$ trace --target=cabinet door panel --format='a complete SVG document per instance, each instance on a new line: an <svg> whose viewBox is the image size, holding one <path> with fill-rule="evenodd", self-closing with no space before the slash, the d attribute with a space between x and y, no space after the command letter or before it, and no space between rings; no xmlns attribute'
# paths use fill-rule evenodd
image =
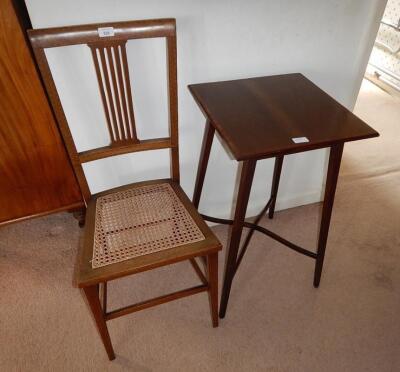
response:
<svg viewBox="0 0 400 372"><path fill-rule="evenodd" d="M2 0L0 16L0 224L18 219L82 205L81 194L74 175L37 72L29 49L12 4L12 0Z"/></svg>

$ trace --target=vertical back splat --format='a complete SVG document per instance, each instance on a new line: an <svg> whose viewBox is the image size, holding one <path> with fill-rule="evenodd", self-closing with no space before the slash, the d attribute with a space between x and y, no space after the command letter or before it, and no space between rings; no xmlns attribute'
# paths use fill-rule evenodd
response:
<svg viewBox="0 0 400 372"><path fill-rule="evenodd" d="M91 50L94 63L101 96L106 118L109 133L111 141L111 145L121 145L129 143L138 143L139 141L137 137L135 123L132 97L126 49L126 40L120 41L88 43Z"/></svg>

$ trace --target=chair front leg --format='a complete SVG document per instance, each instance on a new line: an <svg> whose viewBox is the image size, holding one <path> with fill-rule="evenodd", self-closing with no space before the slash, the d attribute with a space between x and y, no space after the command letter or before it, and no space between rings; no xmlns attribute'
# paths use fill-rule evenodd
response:
<svg viewBox="0 0 400 372"><path fill-rule="evenodd" d="M103 310L100 303L99 294L99 284L91 286L85 287L84 286L83 290L94 318L95 322L103 343L109 358L109 360L115 359L115 356L108 330L105 319L104 320Z"/></svg>

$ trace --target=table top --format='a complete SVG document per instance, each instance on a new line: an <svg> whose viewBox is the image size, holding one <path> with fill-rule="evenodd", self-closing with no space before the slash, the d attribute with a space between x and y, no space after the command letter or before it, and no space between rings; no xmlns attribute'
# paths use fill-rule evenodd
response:
<svg viewBox="0 0 400 372"><path fill-rule="evenodd" d="M189 85L189 89L198 104L227 146L234 158L238 160L259 159L279 155L305 151L329 146L338 143L380 136L377 132L301 74L290 74Z"/></svg>

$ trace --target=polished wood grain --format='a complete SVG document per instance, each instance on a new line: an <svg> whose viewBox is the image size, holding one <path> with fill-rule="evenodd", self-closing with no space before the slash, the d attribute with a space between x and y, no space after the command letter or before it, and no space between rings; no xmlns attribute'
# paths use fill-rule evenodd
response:
<svg viewBox="0 0 400 372"><path fill-rule="evenodd" d="M173 181L179 183L180 181L179 158L179 153L178 148L179 144L178 123L178 102L177 79L177 52L176 31L167 37L167 61L168 81L167 79L169 94L168 96L169 106L170 134L172 145L170 149L171 161L171 177ZM175 26L175 20L174 22L174 28Z"/></svg>
<svg viewBox="0 0 400 372"><path fill-rule="evenodd" d="M218 266L217 259L221 244L204 221L179 185L179 157L176 32L174 19L134 21L68 27L30 31L29 36L70 157L81 188L87 208L83 242L80 246L74 274L74 285L83 289L85 293L110 360L115 358L107 328L106 321L184 297L208 291L212 323L215 328L218 324ZM129 189L168 182L185 208L204 236L203 240L144 255L93 269L92 264L94 237L96 222L96 203L98 197ZM46 48L67 46L86 43L91 50L110 140L110 145L93 149L78 153L44 52ZM134 117L133 94L130 83L125 45L131 38L165 37L166 42L167 56L169 115L169 137L141 140L137 137ZM155 150L163 148L170 148L170 179L146 181L123 186L92 195L83 171L82 163L133 152ZM179 262L189 260L202 284L194 287L185 289L108 312L107 307L107 283L115 279ZM99 37L98 27L113 27L115 34L106 38ZM208 263L205 275L194 259L200 256ZM99 298L99 288L102 284L102 302ZM142 226L142 232L147 227Z"/></svg>
<svg viewBox="0 0 400 372"><path fill-rule="evenodd" d="M214 136L215 130L207 119L205 126L200 156L194 190L192 201L195 207L198 208L201 194L203 187L208 163L211 149Z"/></svg>
<svg viewBox="0 0 400 372"><path fill-rule="evenodd" d="M288 154L326 147L335 143L356 140L378 136L377 132L301 74L290 74L189 85L189 89L202 110L215 128L229 149L233 157L237 160L268 158L283 153ZM296 144L291 140L297 137L308 137L309 143Z"/></svg>
<svg viewBox="0 0 400 372"><path fill-rule="evenodd" d="M158 180L144 181L122 186L92 195L87 207L86 222L83 241L79 248L78 259L74 276L74 286L81 287L96 284L106 281L149 270L166 265L193 258L199 256L204 256L215 252L221 249L221 244L199 214L180 186L170 179L162 179ZM93 269L91 263L93 252L93 240L95 225L95 221L96 201L98 197L122 190L165 182L169 183L178 197L185 207L204 235L205 239L197 242L141 256L110 265L105 266Z"/></svg>
<svg viewBox="0 0 400 372"><path fill-rule="evenodd" d="M224 275L219 315L223 319L225 316L233 278L235 274L237 262L237 258L246 212L256 165L256 160L250 160L243 162L240 174L240 179L236 205L234 218L227 245L229 248L227 252Z"/></svg>
<svg viewBox="0 0 400 372"><path fill-rule="evenodd" d="M74 170L75 175L78 181L85 205L89 199L91 194L82 166L72 135L70 131L56 87L53 79L51 73L44 49L42 48L35 48L33 49L36 61L41 73L42 78L44 82L48 96L55 114L60 131L72 165Z"/></svg>
<svg viewBox="0 0 400 372"><path fill-rule="evenodd" d="M135 123L131 88L126 50L126 41L115 41L107 43L103 41L88 44L91 50L100 92L105 113L110 137L112 144L138 142Z"/></svg>
<svg viewBox="0 0 400 372"><path fill-rule="evenodd" d="M344 142L375 137L379 134L302 75L298 74L283 75L190 85L190 90L207 119L204 134L193 199L194 204L198 207L201 195L215 129L222 139L222 143L234 159L241 161L242 167L234 219L223 219L202 215L208 221L232 225L228 241L224 277L219 314L221 318L225 317L233 279L245 254L254 231L259 231L294 251L316 260L314 274L314 286L319 287L322 272L334 199ZM258 225L262 217L268 212L269 218L273 218L278 191L284 156L288 154L316 149L325 147L330 148L330 156L316 253L291 242L266 228ZM270 198L268 202L252 223L244 220L246 210L257 160L275 156L275 163ZM243 226L250 229L239 252L239 248ZM306 137L309 142L297 144L292 140L297 137Z"/></svg>
<svg viewBox="0 0 400 372"><path fill-rule="evenodd" d="M336 189L339 173L344 144L340 143L334 145L330 148L330 152L328 168L326 180L325 193L322 210L320 227L319 231L318 240L317 253L314 276L314 287L318 287L320 283L324 259L332 212Z"/></svg>
<svg viewBox="0 0 400 372"><path fill-rule="evenodd" d="M98 331L110 360L115 360L115 355L111 341L101 305L98 295L99 291L99 285L94 285L87 287L83 288L83 292L86 297L88 304L90 308Z"/></svg>
<svg viewBox="0 0 400 372"><path fill-rule="evenodd" d="M26 41L11 0L5 0L1 2L0 23L0 180L0 225L21 220L34 216L44 215L52 212L75 208L83 205L80 191L42 86Z"/></svg>
<svg viewBox="0 0 400 372"><path fill-rule="evenodd" d="M128 144L124 145L120 145L117 147L110 146L106 146L102 147L81 152L78 153L78 156L81 163L83 163L101 159L111 156L113 156L136 152L145 151L155 150L159 149L172 148L172 143L169 137L161 138L146 140L142 140L138 143Z"/></svg>
<svg viewBox="0 0 400 372"><path fill-rule="evenodd" d="M207 274L209 286L209 292L208 290L210 310L212 321L213 328L218 327L219 320L218 322L218 254L217 252L207 256Z"/></svg>
<svg viewBox="0 0 400 372"><path fill-rule="evenodd" d="M271 188L271 204L268 209L268 216L271 220L272 219L274 215L277 197L279 186L280 179L283 163L284 156L280 155L275 158L275 162L274 167L272 183Z"/></svg>
<svg viewBox="0 0 400 372"><path fill-rule="evenodd" d="M164 19L156 19L100 23L61 27L46 28L33 30L29 32L31 41L37 48L49 48L91 43L100 41L98 32L98 28L113 27L115 36L106 39L115 41L120 40L164 37L176 37L176 23L174 18L166 18Z"/></svg>
<svg viewBox="0 0 400 372"><path fill-rule="evenodd" d="M175 19L162 19L161 20L133 21L62 27L58 28L29 30L28 34L49 96L67 149L86 204L91 196L90 190L82 168L82 163L132 152L154 150L169 147L171 156L171 177L175 182L179 182L178 103L177 98L177 72ZM108 146L88 150L84 152L78 153L52 76L44 50L48 48L68 46L78 44L87 44L91 51L106 119L110 142ZM126 44L129 39L160 37L166 38L167 60L169 112L169 137L141 140L137 138L132 97L132 92L126 53ZM105 37L100 37L98 31L99 27L113 27L115 36Z"/></svg>
<svg viewBox="0 0 400 372"><path fill-rule="evenodd" d="M122 308L111 311L105 314L105 318L107 321L126 315L149 308L182 298L203 292L208 291L208 285L200 285L189 288L164 295L155 298L131 305L126 306Z"/></svg>
<svg viewBox="0 0 400 372"><path fill-rule="evenodd" d="M110 360L115 358L111 342L105 322L126 315L171 301L203 292L208 292L211 316L213 327L218 327L218 252L222 249L221 244L204 221L179 185L171 179L162 179L142 182L123 186L93 195L88 204L83 242L80 246L74 274L74 285L83 289L85 293L97 324L101 338ZM91 261L93 254L93 240L95 224L96 201L98 197L126 189L165 182L169 183L203 234L205 239L200 241L141 256L113 264L94 269L92 268ZM202 284L147 300L107 312L107 282L115 279L183 261L189 260ZM195 257L205 257L207 262L206 276L195 261ZM98 290L100 284L103 284L102 307L99 297Z"/></svg>

